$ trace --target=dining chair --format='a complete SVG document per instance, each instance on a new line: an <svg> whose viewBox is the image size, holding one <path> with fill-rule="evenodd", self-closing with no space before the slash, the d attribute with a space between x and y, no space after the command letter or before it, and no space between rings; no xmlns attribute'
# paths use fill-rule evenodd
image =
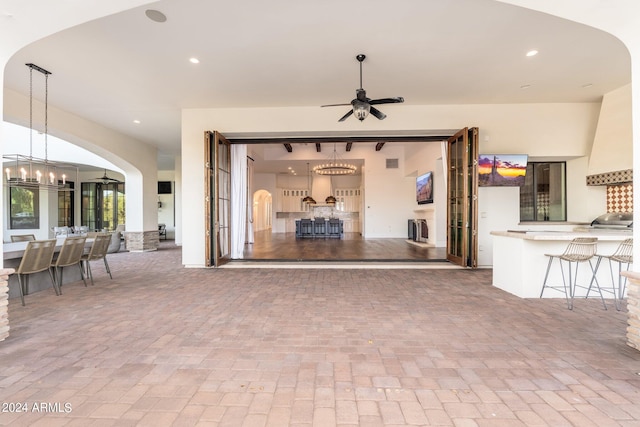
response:
<svg viewBox="0 0 640 427"><path fill-rule="evenodd" d="M562 254L545 254L549 260L540 297L541 299L546 288L557 290L564 293L569 311L573 309L573 301L576 287L589 288L577 284L577 278L578 268L580 263L588 263L591 269L591 276L589 289L595 282L605 309L606 305L599 285L596 278L594 266L591 262L596 253L597 243L597 238L593 238L579 237L572 240ZM552 263L555 258L559 260L563 283L562 286L550 286L547 282ZM567 284L563 267L563 261L567 262L569 279ZM575 264L575 273L572 272L572 264Z"/></svg>
<svg viewBox="0 0 640 427"><path fill-rule="evenodd" d="M82 255L81 261L85 268L85 270L89 277L93 286L94 284L90 262L93 261L102 259L104 263L106 270L112 280L112 277L106 256L107 254L107 250L111 241L111 233L98 233L94 238L90 251L87 253Z"/></svg>
<svg viewBox="0 0 640 427"><path fill-rule="evenodd" d="M24 295L29 293L29 275L47 270L50 276L56 295L60 295L60 291L54 278L50 267L54 254L56 243L55 239L49 240L39 240L29 241L16 272L19 284L21 301L23 306L25 305Z"/></svg>
<svg viewBox="0 0 640 427"><path fill-rule="evenodd" d="M37 240L36 239L34 234L25 234L23 235L12 235L11 238L11 242L31 241Z"/></svg>
<svg viewBox="0 0 640 427"><path fill-rule="evenodd" d="M87 284L86 279L81 264L81 258L84 252L85 243L87 238L86 236L74 236L66 238L56 258L52 262L50 267L53 271L54 277L58 285L58 288L61 294L61 290L63 279L63 271L64 267L76 265L80 268L81 276L86 288Z"/></svg>

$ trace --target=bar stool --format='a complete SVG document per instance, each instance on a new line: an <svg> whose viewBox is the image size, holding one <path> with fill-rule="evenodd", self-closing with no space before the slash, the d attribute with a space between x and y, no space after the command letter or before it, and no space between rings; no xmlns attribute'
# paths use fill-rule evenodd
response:
<svg viewBox="0 0 640 427"><path fill-rule="evenodd" d="M544 280L540 297L541 299L546 288L557 290L564 293L569 311L573 309L573 300L576 287L584 287L577 285L577 276L578 268L580 263L588 262L592 271L592 275L589 287L590 288L595 279L605 310L606 306L595 275L595 270L591 261L596 254L597 238L587 238L582 237L574 238L569 244L563 254L544 254L549 257L549 261ZM549 286L547 282L552 263L556 257L559 261L563 282L563 286ZM569 283L567 286L562 261L567 261L568 265ZM572 263L575 263L575 274L572 274Z"/></svg>
<svg viewBox="0 0 640 427"><path fill-rule="evenodd" d="M612 288L603 288L602 290L612 293L614 297L614 302L616 310L620 311L620 303L623 299L626 286L627 279L622 277L621 274L623 265L627 265L625 269L627 272L633 262L633 238L628 238L621 242L620 244L613 254L609 255L603 255L597 254L598 259L595 268L596 274L598 270L602 259L607 259L609 263L612 284ZM613 262L618 263L617 296L616 293L616 281L613 272ZM588 296L590 288L586 295Z"/></svg>

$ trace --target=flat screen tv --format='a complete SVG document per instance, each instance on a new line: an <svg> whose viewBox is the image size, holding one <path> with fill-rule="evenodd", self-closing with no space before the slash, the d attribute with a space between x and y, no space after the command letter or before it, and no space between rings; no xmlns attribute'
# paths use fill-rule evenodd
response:
<svg viewBox="0 0 640 427"><path fill-rule="evenodd" d="M523 186L527 167L528 156L523 154L480 154L478 161L478 186Z"/></svg>
<svg viewBox="0 0 640 427"><path fill-rule="evenodd" d="M158 194L172 194L172 182L170 181L159 181L158 184Z"/></svg>
<svg viewBox="0 0 640 427"><path fill-rule="evenodd" d="M421 175L416 178L416 199L418 204L424 204L433 203L433 172L428 172L422 175Z"/></svg>

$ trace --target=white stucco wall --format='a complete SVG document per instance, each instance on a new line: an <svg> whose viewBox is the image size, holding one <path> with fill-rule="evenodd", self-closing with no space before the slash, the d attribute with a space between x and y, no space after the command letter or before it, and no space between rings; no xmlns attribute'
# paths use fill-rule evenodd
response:
<svg viewBox="0 0 640 427"><path fill-rule="evenodd" d="M588 168L588 175L629 169L633 168L632 144L633 134L632 130L631 97L631 85L626 85L605 95L603 99ZM611 169L613 164L618 169Z"/></svg>
<svg viewBox="0 0 640 427"><path fill-rule="evenodd" d="M402 114L392 114L384 121L370 121L366 123L367 129L388 133L429 129L457 129L467 126L477 126L480 130L480 151L495 153L526 153L533 157L553 157L557 159L574 159L589 156L600 112L600 103L580 103L576 104L524 104L416 106L410 105L394 106L402 109ZM182 127L183 169L189 176L185 189L191 209L183 218L185 247L190 246L183 253L183 262L190 266L202 266L204 261L204 247L203 243L204 223L201 216L205 206L200 199L204 193L203 172L203 134L205 130L217 130L225 134L253 133L258 134L299 134L357 130L362 130L362 123L351 122L337 123L334 116L319 107L301 108L203 109L184 110ZM405 152L396 152L392 144L387 144L378 154L361 144L355 144L347 159L365 159L364 189L364 237L406 237L406 219L415 217L415 176L416 164L405 167ZM606 206L595 206L603 201L597 196L591 197L590 192L575 180L568 180L580 188L580 199L575 200L568 219L572 221L588 221L593 219L592 212L604 210ZM505 228L517 225L519 218L506 218L498 205L485 208L486 217ZM290 156L295 159L316 158L315 150L296 149ZM384 158L399 157L400 167L397 171L384 170ZM586 174L587 163L583 161L582 180ZM479 245L491 245L486 241L480 240ZM320 152L318 158L323 159L327 155Z"/></svg>
<svg viewBox="0 0 640 427"><path fill-rule="evenodd" d="M145 231L157 229L157 148L131 138L78 116L49 105L48 110L50 124L48 130L50 134L83 148L104 158L124 171L126 178L126 196L128 201L126 212L127 231ZM29 98L14 91L5 90L4 106L5 120L17 123L28 124L29 108ZM34 99L34 110L42 107L42 103Z"/></svg>

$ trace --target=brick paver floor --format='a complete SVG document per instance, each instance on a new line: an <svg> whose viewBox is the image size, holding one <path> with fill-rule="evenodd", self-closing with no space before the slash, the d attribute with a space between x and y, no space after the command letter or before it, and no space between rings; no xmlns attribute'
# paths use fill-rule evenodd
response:
<svg viewBox="0 0 640 427"><path fill-rule="evenodd" d="M640 353L625 344L626 312L604 311L597 300L577 300L573 312L566 309L563 299L523 300L491 287L491 270L315 269L183 269L180 265L180 250L163 243L166 249L144 254L117 253L109 256L113 281L97 263L94 269L95 286L86 287L80 282L63 286L63 295L57 298L51 289L27 296L25 308L14 298L9 303L10 337L0 343L0 424L16 426L357 426L640 426Z"/></svg>

